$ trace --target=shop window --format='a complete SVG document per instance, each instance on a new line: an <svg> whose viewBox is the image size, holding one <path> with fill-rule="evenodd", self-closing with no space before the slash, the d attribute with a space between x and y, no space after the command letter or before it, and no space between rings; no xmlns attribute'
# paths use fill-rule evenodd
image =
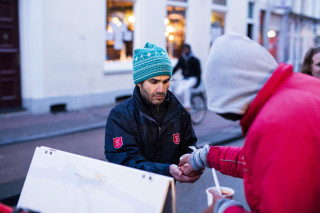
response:
<svg viewBox="0 0 320 213"><path fill-rule="evenodd" d="M133 48L133 34L135 19L133 12L133 1L125 1L107 0L107 18L106 41L106 60L118 60L122 61L127 60L132 60Z"/></svg>
<svg viewBox="0 0 320 213"><path fill-rule="evenodd" d="M211 45L217 37L221 36L224 32L225 18L225 14L221 12L217 12L216 11L212 12L211 21Z"/></svg>
<svg viewBox="0 0 320 213"><path fill-rule="evenodd" d="M226 0L213 0L213 4L224 5L226 5Z"/></svg>
<svg viewBox="0 0 320 213"><path fill-rule="evenodd" d="M166 28L165 35L167 39L167 49L168 53L171 58L179 58L181 54L181 49L185 39L185 8L181 7L172 6L168 6L167 9L167 18L163 21L166 26Z"/></svg>

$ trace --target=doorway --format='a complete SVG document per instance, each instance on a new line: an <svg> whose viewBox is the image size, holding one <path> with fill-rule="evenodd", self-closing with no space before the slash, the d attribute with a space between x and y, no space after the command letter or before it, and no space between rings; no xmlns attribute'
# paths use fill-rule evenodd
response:
<svg viewBox="0 0 320 213"><path fill-rule="evenodd" d="M18 11L18 0L0 0L0 111L17 109L21 108L21 86L20 75L19 34Z"/></svg>

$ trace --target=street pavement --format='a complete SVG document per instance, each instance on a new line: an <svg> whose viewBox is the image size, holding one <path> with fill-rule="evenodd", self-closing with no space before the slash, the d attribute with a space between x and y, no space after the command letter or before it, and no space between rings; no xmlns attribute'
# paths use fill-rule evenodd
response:
<svg viewBox="0 0 320 213"><path fill-rule="evenodd" d="M29 114L26 112L17 112L0 114L0 147L3 145L23 142L62 135L104 127L109 113L114 105L109 105L107 106L98 106L75 111L70 111L57 113L41 114ZM208 112L205 119L202 124L193 126L199 139L198 147L203 145L203 144L208 142L215 143L222 143L228 140L238 138L242 136L240 128L236 122L229 121L224 119L212 112ZM209 122L209 125L202 125Z"/></svg>
<svg viewBox="0 0 320 213"><path fill-rule="evenodd" d="M104 129L108 114L114 105L100 106L74 111L36 115L29 114L26 112L20 112L0 114L0 201L15 196L21 191L28 168L30 164L35 147L40 146L46 146L57 149L98 159L104 160L103 152L104 136ZM214 113L208 111L205 120L199 125L194 126L195 132L198 137L197 147L201 147L205 144L221 144L242 138L241 130L236 122L228 121L218 116ZM86 142L79 143L80 140L86 140ZM183 185L179 187L176 188L184 188Z"/></svg>

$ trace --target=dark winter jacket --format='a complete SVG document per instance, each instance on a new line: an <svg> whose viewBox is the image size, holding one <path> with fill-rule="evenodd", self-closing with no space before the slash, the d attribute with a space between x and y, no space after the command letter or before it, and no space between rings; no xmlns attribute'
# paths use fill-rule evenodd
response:
<svg viewBox="0 0 320 213"><path fill-rule="evenodd" d="M200 62L191 52L189 57L184 57L182 56L180 57L178 62L173 69L173 75L178 69L182 69L182 74L184 78L191 77L197 77L197 82L195 86L193 87L195 88L199 86L201 79L201 67Z"/></svg>
<svg viewBox="0 0 320 213"><path fill-rule="evenodd" d="M197 139L191 124L191 119L189 114L169 90L163 104L157 107L143 98L139 92L139 88L136 86L132 97L124 101L113 108L109 115L106 126L105 139L105 155L108 161L114 163L123 165L139 169L164 175L170 176L169 167L172 164L178 164L180 156L193 151L188 146L195 146Z"/></svg>

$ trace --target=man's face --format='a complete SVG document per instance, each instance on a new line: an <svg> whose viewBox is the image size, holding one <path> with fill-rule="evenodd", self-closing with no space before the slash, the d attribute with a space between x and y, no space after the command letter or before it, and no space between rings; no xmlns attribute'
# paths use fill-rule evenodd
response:
<svg viewBox="0 0 320 213"><path fill-rule="evenodd" d="M163 76L158 76L150 78L141 83L137 84L143 97L153 104L156 105L160 105L164 100L166 96L169 86L170 76L166 75L161 75Z"/></svg>
<svg viewBox="0 0 320 213"><path fill-rule="evenodd" d="M320 78L320 52L315 54L314 54L312 58L312 71L311 71L313 76L319 78Z"/></svg>
<svg viewBox="0 0 320 213"><path fill-rule="evenodd" d="M190 49L187 47L183 47L182 52L186 55L188 56L190 53Z"/></svg>

